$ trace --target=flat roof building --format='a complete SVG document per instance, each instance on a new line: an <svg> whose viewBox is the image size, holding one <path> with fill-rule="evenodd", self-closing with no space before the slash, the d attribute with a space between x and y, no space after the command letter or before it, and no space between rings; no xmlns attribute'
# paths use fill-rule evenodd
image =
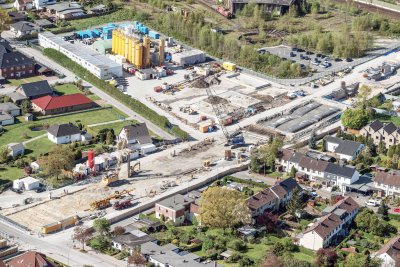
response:
<svg viewBox="0 0 400 267"><path fill-rule="evenodd" d="M39 43L42 47L47 48L51 48L56 50L62 53L72 60L74 61L97 77L101 79L110 79L114 76L118 77L122 76L122 65L112 60L106 56L98 53L98 52L86 47L85 45L79 43L71 44L63 40L59 37L49 32L44 32L39 34Z"/></svg>

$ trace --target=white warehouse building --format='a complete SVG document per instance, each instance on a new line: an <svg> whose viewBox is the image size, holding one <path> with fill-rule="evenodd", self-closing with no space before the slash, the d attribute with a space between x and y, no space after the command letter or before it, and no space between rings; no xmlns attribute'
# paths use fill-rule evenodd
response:
<svg viewBox="0 0 400 267"><path fill-rule="evenodd" d="M96 51L86 47L85 45L79 43L71 44L63 40L59 37L49 32L44 32L39 34L39 45L45 48L51 48L61 52L69 58L77 63L92 73L92 74L101 79L110 79L114 76L121 77L122 75L122 65L112 60L106 56L101 54Z"/></svg>
<svg viewBox="0 0 400 267"><path fill-rule="evenodd" d="M201 63L205 63L206 59L205 53L201 51L196 49L191 49L193 50L186 50L181 52L173 53L172 56L172 61L182 66L189 65L193 65Z"/></svg>

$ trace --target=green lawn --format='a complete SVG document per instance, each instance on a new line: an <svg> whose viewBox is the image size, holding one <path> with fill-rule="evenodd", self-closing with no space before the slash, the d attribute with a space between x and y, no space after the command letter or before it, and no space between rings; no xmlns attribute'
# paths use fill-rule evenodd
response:
<svg viewBox="0 0 400 267"><path fill-rule="evenodd" d="M23 170L15 167L0 167L0 184L4 183L4 181L2 180L11 181L21 178L24 174Z"/></svg>
<svg viewBox="0 0 400 267"><path fill-rule="evenodd" d="M25 147L26 148L25 153L25 155L29 156L33 156L37 158L41 154L43 154L49 152L52 146L56 145L48 139L46 135L45 137L39 139L28 143Z"/></svg>
<svg viewBox="0 0 400 267"><path fill-rule="evenodd" d="M388 222L395 227L399 230L400 230L400 220L396 219L392 219Z"/></svg>
<svg viewBox="0 0 400 267"><path fill-rule="evenodd" d="M127 9L120 9L122 10L117 10L117 11L110 14L99 16L89 18L74 20L70 21L71 26L77 29L77 30L84 29L91 27L97 27L103 24L114 22L129 20L133 20L135 18L134 15L131 10Z"/></svg>
<svg viewBox="0 0 400 267"><path fill-rule="evenodd" d="M21 79L8 79L8 81L11 85L18 86L22 84L27 83L39 81L43 80L38 76L34 76L34 77L25 78Z"/></svg>
<svg viewBox="0 0 400 267"><path fill-rule="evenodd" d="M70 94L81 93L81 92L78 88L78 87L73 84L61 84L63 85L58 85L53 88L61 95L66 95Z"/></svg>
<svg viewBox="0 0 400 267"><path fill-rule="evenodd" d="M15 142L20 142L25 141L29 139L46 133L46 131L31 131L28 126L47 124L51 125L71 122L74 123L82 123L83 125L94 124L104 122L117 120L122 116L126 116L125 114L114 108L109 108L111 109L95 110L86 112L51 118L38 118L38 120L31 122L26 122L20 117L18 116L19 122L13 125L3 127L6 131L1 135L0 142L0 146ZM27 138L24 138L23 134L27 134Z"/></svg>
<svg viewBox="0 0 400 267"><path fill-rule="evenodd" d="M90 126L89 130L91 133L92 134L96 134L101 130L106 128L110 128L114 129L114 133L117 134L120 132L123 127L132 124L137 123L137 121L131 120L127 120L125 121L117 122L108 124L91 127Z"/></svg>

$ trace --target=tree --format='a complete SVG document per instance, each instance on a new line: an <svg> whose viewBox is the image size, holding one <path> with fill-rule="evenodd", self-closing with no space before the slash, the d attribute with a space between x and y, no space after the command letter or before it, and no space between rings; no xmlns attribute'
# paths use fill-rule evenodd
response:
<svg viewBox="0 0 400 267"><path fill-rule="evenodd" d="M0 9L0 35L1 33L1 32L7 28L7 25L11 23L11 20L6 10L7 9Z"/></svg>
<svg viewBox="0 0 400 267"><path fill-rule="evenodd" d="M125 229L124 227L120 226L116 226L113 231L114 236L119 236L124 234L126 230Z"/></svg>
<svg viewBox="0 0 400 267"><path fill-rule="evenodd" d="M322 152L326 152L326 140L323 138L321 142L322 150Z"/></svg>
<svg viewBox="0 0 400 267"><path fill-rule="evenodd" d="M29 100L25 99L21 102L20 107L21 109L23 114L29 113L31 109L31 102Z"/></svg>
<svg viewBox="0 0 400 267"><path fill-rule="evenodd" d="M108 235L110 231L110 224L108 220L104 218L102 218L94 220L93 225L93 227L97 233L98 232L101 235Z"/></svg>
<svg viewBox="0 0 400 267"><path fill-rule="evenodd" d="M8 147L4 146L3 146L1 147L0 148L0 163L4 163L7 162L9 155L9 151Z"/></svg>
<svg viewBox="0 0 400 267"><path fill-rule="evenodd" d="M368 103L367 101L370 96L372 92L372 90L369 86L365 85L363 85L359 88L358 93L356 96L356 104L358 108L364 109L366 108Z"/></svg>
<svg viewBox="0 0 400 267"><path fill-rule="evenodd" d="M256 218L257 224L261 225L266 226L266 230L269 232L275 230L278 220L278 215L275 214L271 212L265 212L261 215Z"/></svg>
<svg viewBox="0 0 400 267"><path fill-rule="evenodd" d="M357 227L358 228L362 230L373 234L382 237L390 236L392 233L396 233L397 229L382 219L371 210L366 208L363 208L357 215L355 219L355 223Z"/></svg>
<svg viewBox="0 0 400 267"><path fill-rule="evenodd" d="M283 267L283 264L278 257L274 254L269 252L270 253L267 253L266 257L261 267Z"/></svg>
<svg viewBox="0 0 400 267"><path fill-rule="evenodd" d="M247 205L246 205L244 196L238 191L225 188L215 187L209 187L202 195L200 202L200 220L203 225L211 227L227 228L231 228L234 226L242 224L247 224L251 222L251 213Z"/></svg>
<svg viewBox="0 0 400 267"><path fill-rule="evenodd" d="M106 250L110 245L110 240L105 236L99 235L93 238L89 241L89 245L94 249L102 252Z"/></svg>
<svg viewBox="0 0 400 267"><path fill-rule="evenodd" d="M316 263L316 266L321 267L333 267L335 266L338 259L338 256L334 249L324 249L322 248L317 251Z"/></svg>
<svg viewBox="0 0 400 267"><path fill-rule="evenodd" d="M381 201L381 204L379 208L378 209L377 213L382 215L382 219L386 221L390 220L389 219L389 212L388 214L389 208L384 201Z"/></svg>
<svg viewBox="0 0 400 267"><path fill-rule="evenodd" d="M54 176L58 179L59 175L61 174L63 170L67 171L71 171L73 167L74 163L74 154L72 150L67 146L56 145L52 147L48 155L40 157L39 161L43 169L46 174Z"/></svg>
<svg viewBox="0 0 400 267"><path fill-rule="evenodd" d="M297 171L295 167L293 165L290 170L290 177L294 178L296 175Z"/></svg>
<svg viewBox="0 0 400 267"><path fill-rule="evenodd" d="M129 256L127 260L129 265L139 266L144 266L146 265L146 261L145 257L139 252L140 251L134 250L131 256Z"/></svg>
<svg viewBox="0 0 400 267"><path fill-rule="evenodd" d="M316 143L316 135L315 131L312 131L312 132L309 139L308 144L309 148L311 149L315 149L317 148Z"/></svg>
<svg viewBox="0 0 400 267"><path fill-rule="evenodd" d="M114 137L112 132L110 131L108 131L106 137L106 144L111 145L112 145L113 141L114 141Z"/></svg>
<svg viewBox="0 0 400 267"><path fill-rule="evenodd" d="M320 11L320 3L317 1L313 1L311 7L311 13L314 14L318 14Z"/></svg>
<svg viewBox="0 0 400 267"><path fill-rule="evenodd" d="M367 267L377 267L381 266L381 262L382 263L380 259L375 257L373 258L372 259L369 255L365 255L360 253L354 253L356 254L351 254L346 257L346 260L344 264L344 267L360 267L358 266Z"/></svg>
<svg viewBox="0 0 400 267"><path fill-rule="evenodd" d="M303 203L301 194L300 190L296 187L297 188L294 188L292 192L292 196L287 205L286 208L289 214L293 216L295 218L297 218L296 213L298 210L302 208Z"/></svg>
<svg viewBox="0 0 400 267"><path fill-rule="evenodd" d="M369 117L366 111L361 109L346 109L343 113L341 119L341 121L344 127L358 130L365 126L368 122L369 121Z"/></svg>
<svg viewBox="0 0 400 267"><path fill-rule="evenodd" d="M92 235L92 231L88 228L83 226L78 226L74 228L74 231L72 239L81 243L82 247L82 250L85 250L85 245L87 241L91 239Z"/></svg>

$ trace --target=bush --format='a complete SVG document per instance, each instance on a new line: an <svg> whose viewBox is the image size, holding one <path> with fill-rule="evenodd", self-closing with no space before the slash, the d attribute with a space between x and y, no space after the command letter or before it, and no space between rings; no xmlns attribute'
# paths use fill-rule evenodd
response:
<svg viewBox="0 0 400 267"><path fill-rule="evenodd" d="M87 81L106 93L118 100L142 116L146 118L155 124L164 129L172 133L183 140L187 140L189 137L188 133L187 133L182 130L177 126L172 126L166 117L160 115L155 111L151 109L144 104L137 100L126 95L120 91L116 88L105 81L98 78L88 71L83 67L73 61L60 52L54 49L48 48L43 49L44 56L45 55L71 71L76 75L82 79Z"/></svg>
<svg viewBox="0 0 400 267"><path fill-rule="evenodd" d="M247 257L243 257L243 258L239 260L239 267L247 267L254 266L255 262L251 259Z"/></svg>
<svg viewBox="0 0 400 267"><path fill-rule="evenodd" d="M229 243L228 247L236 251L243 252L245 252L247 250L247 246L245 242L241 240L234 240Z"/></svg>
<svg viewBox="0 0 400 267"><path fill-rule="evenodd" d="M98 251L103 252L110 246L110 241L107 237L99 235L93 238L89 241L89 246L93 248L93 249Z"/></svg>

